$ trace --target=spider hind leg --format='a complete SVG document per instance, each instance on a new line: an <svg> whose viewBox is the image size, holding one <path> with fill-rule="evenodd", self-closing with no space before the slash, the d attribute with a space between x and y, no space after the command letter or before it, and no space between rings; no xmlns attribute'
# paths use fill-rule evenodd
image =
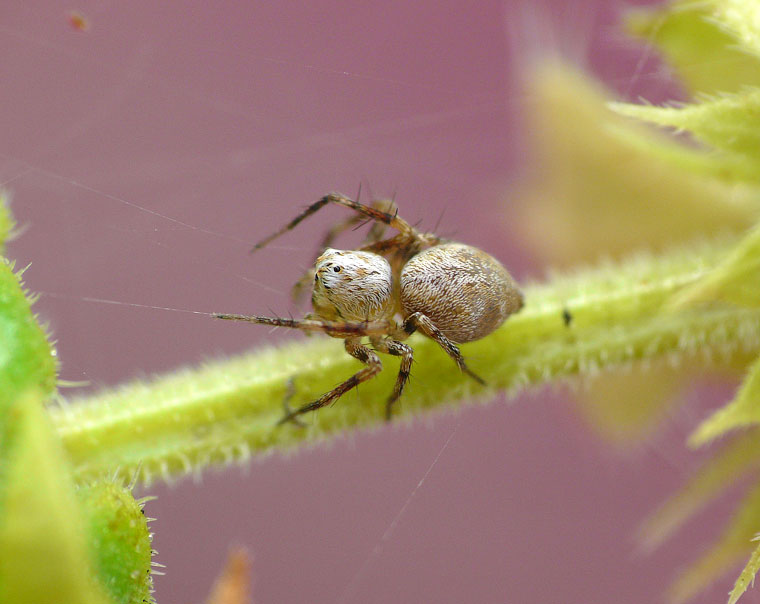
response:
<svg viewBox="0 0 760 604"><path fill-rule="evenodd" d="M405 319L403 327L404 332L410 335L415 331L419 329L428 337L435 341L456 363L460 370L482 385L486 385L485 381L471 370L470 370L465 361L458 346L443 334L427 316L419 312L415 312Z"/></svg>

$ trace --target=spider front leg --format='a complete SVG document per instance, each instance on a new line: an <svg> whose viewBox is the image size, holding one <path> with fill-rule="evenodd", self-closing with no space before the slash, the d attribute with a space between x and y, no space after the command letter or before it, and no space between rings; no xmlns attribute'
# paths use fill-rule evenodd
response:
<svg viewBox="0 0 760 604"><path fill-rule="evenodd" d="M339 235L350 228L354 227L359 228L368 220L372 220L373 223L362 245L370 244L380 240L382 237L388 224L384 219L378 219L376 215L368 216L361 213L357 213L333 225L325 234L320 244L319 254L325 249L332 246L332 244ZM390 199L379 199L371 201L367 207L372 210L376 210L386 216L397 216L398 208L394 201ZM360 205L358 201L353 203Z"/></svg>
<svg viewBox="0 0 760 604"><path fill-rule="evenodd" d="M395 356L401 356L401 362L399 371L392 395L389 398L386 403L386 421L390 421L392 414L392 406L401 396L404 388L409 377L413 360L413 349L407 345L392 339L382 338L376 336L371 338L371 342L377 351Z"/></svg>
<svg viewBox="0 0 760 604"><path fill-rule="evenodd" d="M378 374L382 369L382 363L374 351L360 343L360 337L345 339L345 349L351 356L368 365L358 372L318 399L299 408L288 412L278 423L278 426L290 421L296 422L299 415L310 412L337 401L342 395Z"/></svg>
<svg viewBox="0 0 760 604"><path fill-rule="evenodd" d="M413 236L417 234L416 230L405 221L397 215L395 205L387 207L393 209L393 213L385 212L379 209L356 202L343 195L331 192L309 206L282 228L254 245L252 252L262 248L276 238L295 227L302 221L330 203L344 206L371 220L387 225L401 232Z"/></svg>
<svg viewBox="0 0 760 604"><path fill-rule="evenodd" d="M469 369L466 364L458 346L444 335L427 316L420 312L414 312L404 322L402 329L408 336L418 329L441 346L446 353L455 361L461 371L465 373L482 385L486 384L484 380Z"/></svg>
<svg viewBox="0 0 760 604"><path fill-rule="evenodd" d="M387 333L390 327L388 321L383 320L379 321L345 322L306 318L302 319L294 319L278 317L214 313L212 316L217 319L248 322L256 324L269 325L275 327L285 327L298 329L309 332L322 332L333 337L342 338L348 338L375 335Z"/></svg>

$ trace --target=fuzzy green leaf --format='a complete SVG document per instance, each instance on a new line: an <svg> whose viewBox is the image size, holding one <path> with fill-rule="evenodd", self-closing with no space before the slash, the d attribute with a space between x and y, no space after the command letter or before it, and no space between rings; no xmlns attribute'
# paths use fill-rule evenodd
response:
<svg viewBox="0 0 760 604"><path fill-rule="evenodd" d="M737 48L737 37L720 27L713 19L708 3L687 1L673 2L662 7L633 10L627 18L627 27L633 34L648 42L652 42L663 54L692 93L712 94L738 91L746 86L760 86L760 59Z"/></svg>
<svg viewBox="0 0 760 604"><path fill-rule="evenodd" d="M94 578L85 536L85 526L65 464L63 453L43 408L41 394L31 390L4 408L3 415L13 437L0 442L0 457L3 461L0 494L2 513L0 517L0 601L11 604L53 604L86 602L90 604L105 604L110 602Z"/></svg>
<svg viewBox="0 0 760 604"><path fill-rule="evenodd" d="M754 0L711 0L710 4L713 6L713 15L716 21L737 38L743 50L756 56L760 55L760 5Z"/></svg>
<svg viewBox="0 0 760 604"><path fill-rule="evenodd" d="M11 603L57 604L61 602L86 602L94 604L108 604L112 602L95 577L93 560L98 560L100 568L123 535L114 532L116 526L112 513L109 526L97 530L98 519L109 516L109 508L102 505L102 498L96 502L83 490L78 501L63 452L43 406L54 388L56 364L52 348L30 309L30 301L10 263L2 259L0 263L0 461L0 601ZM143 564L143 574L136 580L129 576L127 585L140 599L118 599L113 602L128 604L149 599L148 590L135 591L133 587L144 583L147 564ZM111 590L117 577L112 573L100 575ZM0 218L7 217L4 206L0 206ZM90 517L86 520L81 511L85 509ZM133 543L126 542L128 549L134 550Z"/></svg>
<svg viewBox="0 0 760 604"><path fill-rule="evenodd" d="M726 231L744 230L755 222L760 208L760 173L756 163L736 154L720 157L686 146L666 135L614 113L607 105L609 96L569 67L549 65L538 72L530 84L530 129L534 136L536 172L518 195L510 197L510 207L517 223L516 234L528 249L533 249L553 265L564 266L597 259L600 253L620 258L634 249L665 250L680 242Z"/></svg>
<svg viewBox="0 0 760 604"><path fill-rule="evenodd" d="M760 423L760 357L749 370L748 374L733 401L721 408L703 422L689 438L689 444L694 447L699 446L731 430Z"/></svg>
<svg viewBox="0 0 760 604"><path fill-rule="evenodd" d="M143 503L135 501L130 490L112 482L104 482L79 488L77 494L85 520L87 537L95 571L101 583L116 604L126 604L152 602L151 542L147 521L142 509Z"/></svg>
<svg viewBox="0 0 760 604"><path fill-rule="evenodd" d="M638 539L643 549L648 551L657 547L668 538L691 517L697 513L712 500L745 476L760 469L760 430L752 429L732 439L719 451L705 462L676 494L672 496L653 514L640 527Z"/></svg>
<svg viewBox="0 0 760 604"><path fill-rule="evenodd" d="M760 224L745 236L718 266L703 278L676 294L670 302L671 307L677 309L701 303L727 303L756 308L760 307Z"/></svg>
<svg viewBox="0 0 760 604"><path fill-rule="evenodd" d="M15 273L11 264L0 256L0 418L4 412L4 408L18 396L31 389L48 396L53 392L56 381L56 367L55 354L43 330L38 323L30 308L30 302L20 282L20 275ZM0 419L0 431L4 422Z"/></svg>
<svg viewBox="0 0 760 604"><path fill-rule="evenodd" d="M742 154L760 163L760 89L757 88L678 108L670 107L660 107L622 103L610 103L611 108L621 114L657 124L691 132L700 141L721 150Z"/></svg>
<svg viewBox="0 0 760 604"><path fill-rule="evenodd" d="M747 589L750 585L754 585L755 576L760 568L760 545L753 551L747 564L742 571L736 581L734 587L730 593L728 604L735 604ZM758 537L754 537L754 541L758 541Z"/></svg>
<svg viewBox="0 0 760 604"><path fill-rule="evenodd" d="M752 551L752 539L760 525L760 484L757 484L744 498L717 542L684 571L671 588L669 593L671 601L678 603L684 602L706 588L721 576L727 572Z"/></svg>
<svg viewBox="0 0 760 604"><path fill-rule="evenodd" d="M0 460L11 451L18 436L17 431L13 424L12 406L22 396L27 396L32 393L44 401L54 389L56 376L56 364L52 350L43 330L38 324L30 308L30 302L12 265L0 256ZM6 486L5 471L9 468L4 464L0 464L0 517L4 512L5 498L1 495Z"/></svg>

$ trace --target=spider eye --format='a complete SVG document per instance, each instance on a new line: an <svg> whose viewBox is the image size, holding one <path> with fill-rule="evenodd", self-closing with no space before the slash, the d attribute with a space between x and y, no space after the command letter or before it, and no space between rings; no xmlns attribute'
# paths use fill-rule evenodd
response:
<svg viewBox="0 0 760 604"><path fill-rule="evenodd" d="M334 266L333 269L333 271L337 273L341 272L342 268L339 266Z"/></svg>

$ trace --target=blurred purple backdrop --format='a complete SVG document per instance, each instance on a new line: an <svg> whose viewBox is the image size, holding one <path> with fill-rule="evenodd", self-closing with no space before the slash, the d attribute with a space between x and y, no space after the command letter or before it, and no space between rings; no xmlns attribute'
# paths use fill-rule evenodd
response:
<svg viewBox="0 0 760 604"><path fill-rule="evenodd" d="M9 255L32 268L24 276L30 289L44 293L36 309L50 324L58 342L63 380L89 380L92 389L300 335L215 322L204 316L140 306L207 311L301 313L289 303L288 288L308 264L324 226L343 214L334 209L253 257L248 244L282 224L304 205L331 189L353 194L364 179L376 195L394 194L406 218L478 245L503 260L520 279L540 278L544 270L509 235L509 183L517 177L525 154L519 126L523 103L512 76L521 53L537 43L523 26L552 15L560 38L618 93L658 100L672 88L648 62L636 69L642 50L615 30L620 2L383 2L163 3L84 0L75 4L48 1L4 3L0 28L3 134L0 144L0 182L14 191L14 211L25 232L10 246ZM168 567L156 583L159 604L203 602L231 544L244 543L254 553L254 599L257 604L284 602L596 602L657 602L679 566L692 559L715 529L689 531L650 557L637 554L633 537L638 522L681 482L694 462L681 438L696 421L695 411L679 413L664 436L623 457L608 448L584 426L563 392L543 392L418 422L411 430L392 426L286 459L275 456L239 469L207 474L202 485L152 486L156 558ZM86 33L70 27L68 11L78 10L92 22ZM722 598L727 583L698 601ZM702 517L702 525L722 518L713 511Z"/></svg>

